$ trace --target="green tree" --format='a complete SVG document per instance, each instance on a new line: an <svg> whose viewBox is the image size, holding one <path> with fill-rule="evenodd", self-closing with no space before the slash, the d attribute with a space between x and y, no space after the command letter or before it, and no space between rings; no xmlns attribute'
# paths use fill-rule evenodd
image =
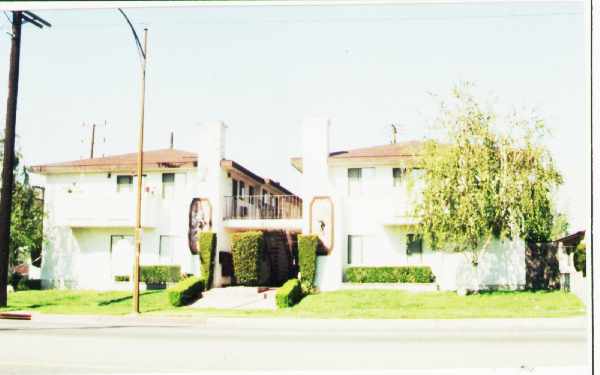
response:
<svg viewBox="0 0 600 375"><path fill-rule="evenodd" d="M13 197L11 219L9 254L9 269L17 265L27 261L31 256L31 261L36 261L41 255L41 250L43 238L43 202L36 188L30 185L28 173L25 168L19 168L20 156L17 154L15 161L15 178L13 188ZM0 161L2 154L0 150ZM33 263L39 264L39 261ZM0 141L0 149L2 142Z"/></svg>
<svg viewBox="0 0 600 375"><path fill-rule="evenodd" d="M520 238L538 242L550 239L553 225L552 191L563 181L547 149L541 145L545 130L543 120L535 116L524 117L516 113L500 119L491 106L484 108L471 93L471 84L461 84L454 89L449 100L441 104L440 112L435 123L441 137L426 142L422 161L425 182L421 200L416 204L415 215L422 220L417 229L427 243L435 249L465 253L475 267L493 239L506 239Z"/></svg>

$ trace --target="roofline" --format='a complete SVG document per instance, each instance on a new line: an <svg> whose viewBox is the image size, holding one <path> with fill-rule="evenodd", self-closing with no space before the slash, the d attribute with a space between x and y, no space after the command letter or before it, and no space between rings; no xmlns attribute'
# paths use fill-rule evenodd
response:
<svg viewBox="0 0 600 375"><path fill-rule="evenodd" d="M282 192L287 195L296 195L289 191L276 181L268 178L264 178L254 173L233 160L222 159L220 165L227 170L234 170L252 179L261 184L264 184L272 187Z"/></svg>

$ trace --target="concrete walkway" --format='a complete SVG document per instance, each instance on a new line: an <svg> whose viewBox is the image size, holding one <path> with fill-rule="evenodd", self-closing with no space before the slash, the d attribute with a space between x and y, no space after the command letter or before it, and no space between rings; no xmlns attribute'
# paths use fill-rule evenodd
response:
<svg viewBox="0 0 600 375"><path fill-rule="evenodd" d="M196 308L209 308L232 309L241 309L245 310L254 309L276 309L275 298L276 289L272 288L265 290L255 287L234 286L234 287L215 288L202 293L202 297L190 306Z"/></svg>

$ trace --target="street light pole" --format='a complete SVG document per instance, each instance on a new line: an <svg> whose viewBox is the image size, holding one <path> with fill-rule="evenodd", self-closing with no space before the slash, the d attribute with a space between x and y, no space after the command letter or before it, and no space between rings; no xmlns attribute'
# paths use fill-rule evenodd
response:
<svg viewBox="0 0 600 375"><path fill-rule="evenodd" d="M143 156L144 125L145 103L145 89L146 73L147 51L147 28L144 28L144 34L143 55L141 93L141 106L140 121L138 141L137 172L137 189L136 212L135 247L134 271L133 280L134 284L133 297L133 307L134 313L140 313L139 302L140 263L141 243L141 237L142 233L141 224L141 206L142 202Z"/></svg>
<svg viewBox="0 0 600 375"><path fill-rule="evenodd" d="M134 27L127 16L122 9L118 8L119 12L123 15L133 34L137 46L142 56L142 71L141 94L141 107L139 131L138 142L137 169L137 183L135 235L135 247L133 277L133 312L139 314L140 310L139 293L140 271L140 258L142 237L141 220L142 190L143 186L142 182L143 176L143 153L145 94L146 67L147 57L147 28L144 29L144 42L142 47Z"/></svg>

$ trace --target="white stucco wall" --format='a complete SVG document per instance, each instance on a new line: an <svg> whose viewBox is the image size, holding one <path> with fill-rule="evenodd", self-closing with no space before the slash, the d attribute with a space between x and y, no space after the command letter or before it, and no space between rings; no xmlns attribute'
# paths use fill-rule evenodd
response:
<svg viewBox="0 0 600 375"><path fill-rule="evenodd" d="M415 231L409 226L416 222L411 214L415 203L420 199L420 193L424 186L419 171L413 171L411 176L404 177L400 186L393 186L393 167L408 167L400 162L393 163L375 159L363 161L357 160L328 162L329 148L329 120L322 118L310 118L303 123L303 173L302 180L303 188L304 212L307 217L309 202L313 196L322 195L332 197L335 209L334 248L330 255L317 257L317 286L322 290L333 290L341 287L343 270L347 265L348 235L364 236L366 243L361 265L375 266L427 265L431 267L441 290L455 290L460 286L472 287L476 281L482 287L501 287L515 289L525 285L525 247L523 241L503 242L494 240L481 259L475 274L465 254L447 253L424 248L422 256L406 256L407 234ZM348 168L374 168L372 178L363 178L362 193L350 195L348 187ZM308 218L305 217L304 233L308 233Z"/></svg>
<svg viewBox="0 0 600 375"><path fill-rule="evenodd" d="M133 235L133 225L121 226L115 225L123 214L134 218L134 211L123 212L122 202L129 199L135 202L135 181L133 192L116 192L116 176L125 173L96 173L46 175L45 184L45 239L43 247L43 257L40 277L44 287L72 288L105 290L114 288L114 275L124 273L132 275L133 242L129 253L111 254L111 235ZM200 274L198 257L190 255L187 239L189 204L194 194L193 185L195 170L170 170L146 172L143 202L154 201L153 211L148 212L142 209L142 214L152 215L151 225L142 221L143 227L141 265L176 264L181 266L182 272ZM160 236L171 236L174 248L172 262L159 259ZM162 173L175 173L175 192L173 198L162 198ZM77 201L78 205L64 205L70 198Z"/></svg>

